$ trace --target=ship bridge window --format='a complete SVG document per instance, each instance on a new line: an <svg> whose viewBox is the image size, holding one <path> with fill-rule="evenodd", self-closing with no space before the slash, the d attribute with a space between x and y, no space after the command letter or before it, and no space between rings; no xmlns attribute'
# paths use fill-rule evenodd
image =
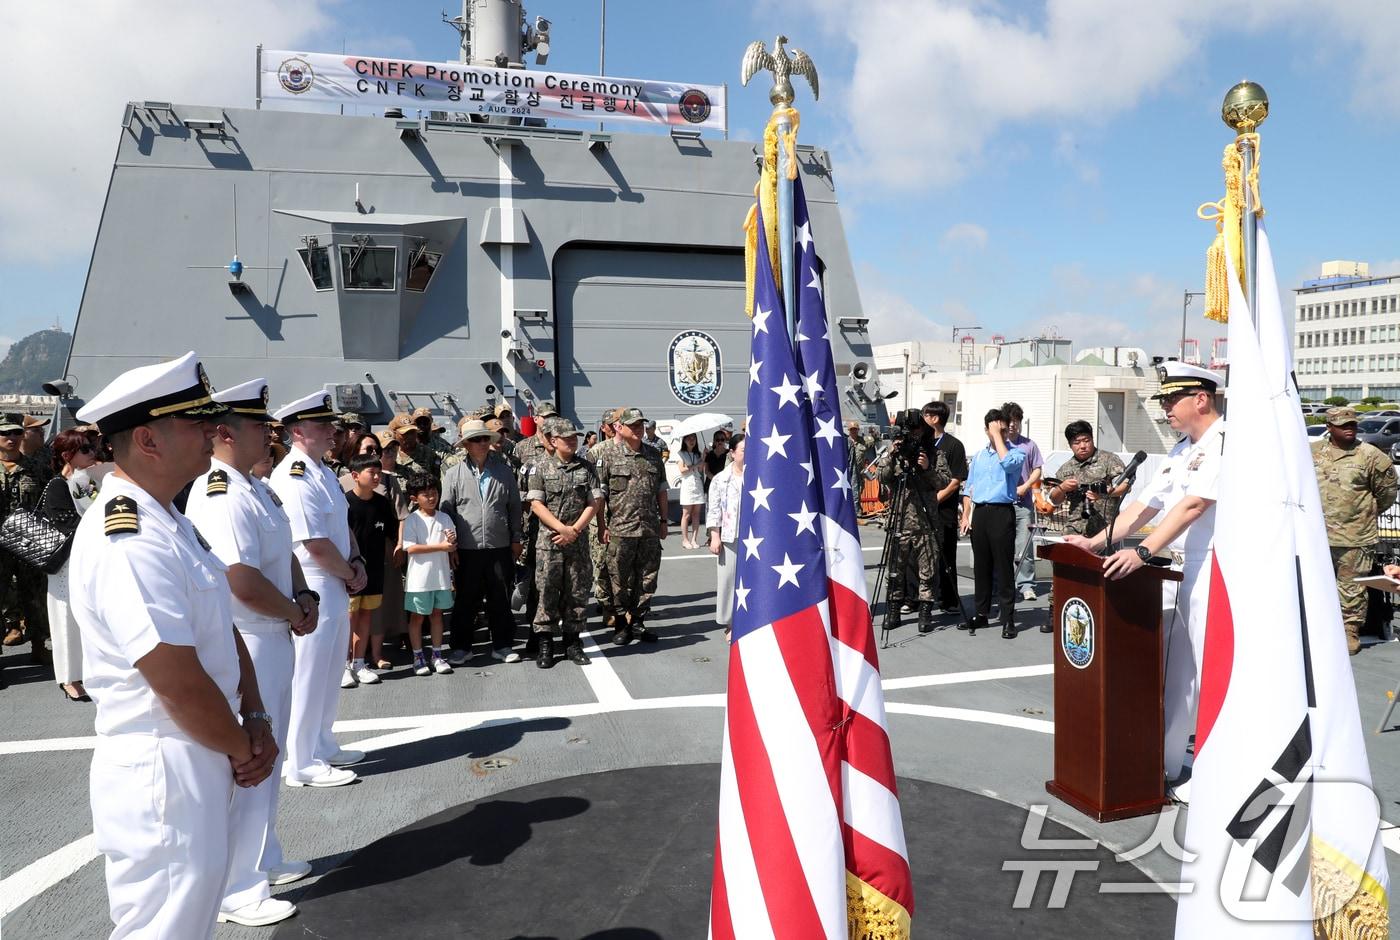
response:
<svg viewBox="0 0 1400 940"><path fill-rule="evenodd" d="M405 286L408 291L419 292L425 292L441 259L441 254L422 250L411 252L409 259Z"/></svg>
<svg viewBox="0 0 1400 940"><path fill-rule="evenodd" d="M328 247L310 247L298 249L298 253L315 289L320 292L333 289L331 265Z"/></svg>
<svg viewBox="0 0 1400 940"><path fill-rule="evenodd" d="M342 284L346 290L372 290L393 291L396 287L396 269L397 249L393 247L380 247L356 244L340 246Z"/></svg>

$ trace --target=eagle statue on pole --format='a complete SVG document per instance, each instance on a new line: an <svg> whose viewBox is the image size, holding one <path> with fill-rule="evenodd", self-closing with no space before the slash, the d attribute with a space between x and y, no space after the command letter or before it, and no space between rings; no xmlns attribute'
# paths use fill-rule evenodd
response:
<svg viewBox="0 0 1400 940"><path fill-rule="evenodd" d="M770 93L770 100L776 107L790 105L794 99L794 91L789 77L795 75L805 76L808 80L815 100L819 100L819 82L816 68L811 58L802 50L794 48L790 59L784 47L789 39L780 35L776 37L774 51L768 52L762 39L748 45L741 66L742 81L745 86L757 72L766 70L774 73L775 83Z"/></svg>

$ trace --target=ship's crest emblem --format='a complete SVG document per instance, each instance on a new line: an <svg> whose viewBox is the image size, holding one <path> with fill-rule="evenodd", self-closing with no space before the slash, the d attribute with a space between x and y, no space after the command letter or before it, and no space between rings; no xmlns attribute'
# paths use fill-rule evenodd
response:
<svg viewBox="0 0 1400 940"><path fill-rule="evenodd" d="M683 403L690 406L700 406L710 403L718 396L721 386L721 356L718 344L712 336L697 330L688 330L677 335L671 342L668 354L670 383L673 394Z"/></svg>
<svg viewBox="0 0 1400 940"><path fill-rule="evenodd" d="M1088 606L1081 598L1073 597L1066 601L1062 609L1060 629L1060 646L1065 657L1072 666L1080 669L1087 668L1093 660L1096 643L1094 618Z"/></svg>
<svg viewBox="0 0 1400 940"><path fill-rule="evenodd" d="M279 68L278 73L279 82L286 91L293 94L301 94L311 89L314 79L314 73L310 65L303 59L294 57L284 61Z"/></svg>

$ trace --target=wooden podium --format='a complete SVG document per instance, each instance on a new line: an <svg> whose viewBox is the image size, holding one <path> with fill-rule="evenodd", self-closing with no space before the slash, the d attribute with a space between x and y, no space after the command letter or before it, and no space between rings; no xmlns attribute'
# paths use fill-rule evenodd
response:
<svg viewBox="0 0 1400 940"><path fill-rule="evenodd" d="M1053 563L1054 685L1054 777L1045 788L1057 798L1100 822L1148 814L1167 804L1163 772L1163 640L1161 634L1161 588L1163 581L1181 581L1181 573L1148 565L1121 580L1107 580L1102 573L1103 558L1067 543L1040 546L1037 554Z"/></svg>

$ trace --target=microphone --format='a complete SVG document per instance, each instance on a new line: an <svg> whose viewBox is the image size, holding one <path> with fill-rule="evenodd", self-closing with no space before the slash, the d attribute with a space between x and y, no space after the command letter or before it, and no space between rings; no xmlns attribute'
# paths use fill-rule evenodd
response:
<svg viewBox="0 0 1400 940"><path fill-rule="evenodd" d="M1115 489L1123 483L1135 477L1135 473L1139 466L1144 463L1147 457L1147 453L1142 450L1138 450L1134 455L1129 463L1119 475L1112 482L1110 489Z"/></svg>

